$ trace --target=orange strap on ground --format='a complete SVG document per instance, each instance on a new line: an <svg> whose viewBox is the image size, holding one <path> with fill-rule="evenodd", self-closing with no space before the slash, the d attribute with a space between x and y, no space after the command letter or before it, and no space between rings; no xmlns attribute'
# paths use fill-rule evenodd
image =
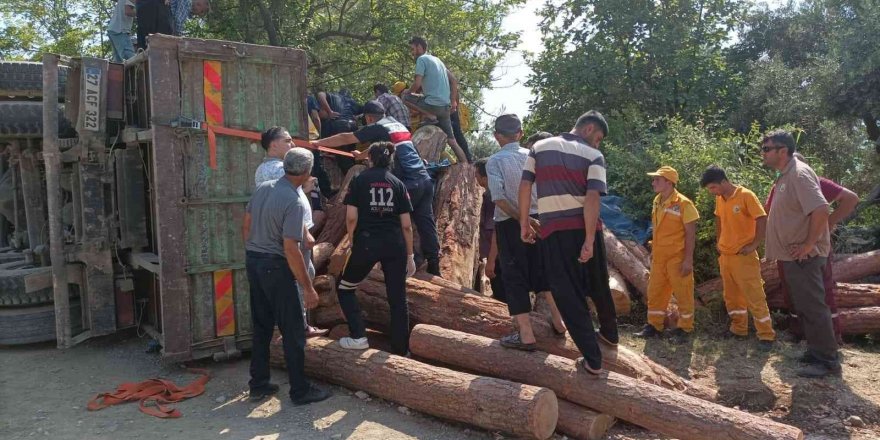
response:
<svg viewBox="0 0 880 440"><path fill-rule="evenodd" d="M124 383L118 386L114 393L102 393L95 396L87 403L87 410L96 411L111 406L123 403L137 401L139 402L139 410L144 413L159 418L178 418L182 416L178 409L167 406L166 404L178 402L203 394L205 390L205 385L210 379L210 373L203 369L188 369L187 372L202 375L186 386L180 387L170 381L161 379L151 379L141 382L134 382Z"/></svg>
<svg viewBox="0 0 880 440"><path fill-rule="evenodd" d="M216 134L243 138L256 141L261 141L261 133L251 131L229 128L208 123L202 123L202 128L206 130L208 139L211 160L210 165L212 169L216 169ZM353 158L353 153L328 147L318 146L317 150L323 152L341 156ZM311 142L294 138L293 142L296 146L314 150L316 147Z"/></svg>

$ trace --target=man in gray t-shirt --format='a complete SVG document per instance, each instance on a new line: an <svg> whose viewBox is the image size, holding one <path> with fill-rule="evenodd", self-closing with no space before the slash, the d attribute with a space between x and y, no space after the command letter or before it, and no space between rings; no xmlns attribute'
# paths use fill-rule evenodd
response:
<svg viewBox="0 0 880 440"><path fill-rule="evenodd" d="M305 308L314 308L318 302L318 297L310 279L300 246L304 233L304 207L295 189L309 179L313 160L312 152L302 148L294 148L286 153L283 163L285 175L277 180L263 183L256 188L246 209L242 230L246 252L246 267L250 290L250 304L253 330L250 372L250 398L254 402L277 392L279 387L269 382L269 347L276 323L281 333L283 349L289 376L290 396L296 406L324 400L330 396L329 392L318 388L308 382L304 374L305 325L301 313L302 307L296 281L305 290L302 296Z"/></svg>
<svg viewBox="0 0 880 440"><path fill-rule="evenodd" d="M114 62L122 62L136 54L131 39L131 30L136 12L135 5L132 0L117 0L113 10L113 14L108 25L108 36L111 44L113 59Z"/></svg>

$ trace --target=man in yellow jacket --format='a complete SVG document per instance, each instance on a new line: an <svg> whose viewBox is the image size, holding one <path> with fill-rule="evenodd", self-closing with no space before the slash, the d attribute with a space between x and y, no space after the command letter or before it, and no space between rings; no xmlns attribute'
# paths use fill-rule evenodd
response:
<svg viewBox="0 0 880 440"><path fill-rule="evenodd" d="M724 170L716 166L711 166L702 175L701 186L715 196L716 236L720 271L723 284L723 296L731 323L729 328L731 336L741 338L748 337L748 313L752 314L759 341L759 349L772 350L775 334L766 300L757 249L765 238L767 215L758 198L753 192L746 188L732 184L728 179Z"/></svg>
<svg viewBox="0 0 880 440"><path fill-rule="evenodd" d="M680 177L676 170L668 166L664 166L651 174L653 191L658 195L654 198L652 214L653 232L651 269L648 287L648 323L636 336L647 338L662 336L667 307L673 294L676 298L680 315L678 326L672 333L673 342L682 343L687 341L694 328L694 290L693 255L695 244L696 221L699 215L692 201L675 190Z"/></svg>

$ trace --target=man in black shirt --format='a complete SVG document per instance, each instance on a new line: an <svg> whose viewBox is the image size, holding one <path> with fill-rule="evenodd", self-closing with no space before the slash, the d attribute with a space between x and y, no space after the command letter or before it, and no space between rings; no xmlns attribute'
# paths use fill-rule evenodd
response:
<svg viewBox="0 0 880 440"><path fill-rule="evenodd" d="M410 213L412 209L406 188L402 182L391 174L388 169L393 161L394 146L388 142L376 142L369 149L371 167L352 180L344 202L347 206L346 226L352 241L352 250L342 274L337 291L339 302L349 326L350 336L340 339L340 346L349 349L368 349L365 329L355 291L377 262L381 263L390 310L390 320L392 349L395 354L404 355L408 353L409 326L405 292L406 277L415 274Z"/></svg>
<svg viewBox="0 0 880 440"><path fill-rule="evenodd" d="M439 277L439 246L433 209L434 186L422 160L411 140L411 134L405 127L393 118L385 115L385 108L377 101L369 101L364 107L364 115L368 125L353 133L343 133L315 141L316 146L336 147L353 143L391 142L394 146L393 174L403 182L409 194L413 209L412 217L419 234L421 251L427 263L427 272ZM357 160L366 159L367 152L357 154Z"/></svg>

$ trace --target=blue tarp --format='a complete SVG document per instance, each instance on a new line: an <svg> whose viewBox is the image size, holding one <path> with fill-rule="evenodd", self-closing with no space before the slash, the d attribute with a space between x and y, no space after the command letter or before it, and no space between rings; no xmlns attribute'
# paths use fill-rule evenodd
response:
<svg viewBox="0 0 880 440"><path fill-rule="evenodd" d="M650 222L642 220L634 220L628 217L622 210L622 206L626 203L625 199L618 196L604 196L601 200L600 216L606 228L610 229L619 239L630 240L643 244L647 242L651 235L651 227Z"/></svg>

